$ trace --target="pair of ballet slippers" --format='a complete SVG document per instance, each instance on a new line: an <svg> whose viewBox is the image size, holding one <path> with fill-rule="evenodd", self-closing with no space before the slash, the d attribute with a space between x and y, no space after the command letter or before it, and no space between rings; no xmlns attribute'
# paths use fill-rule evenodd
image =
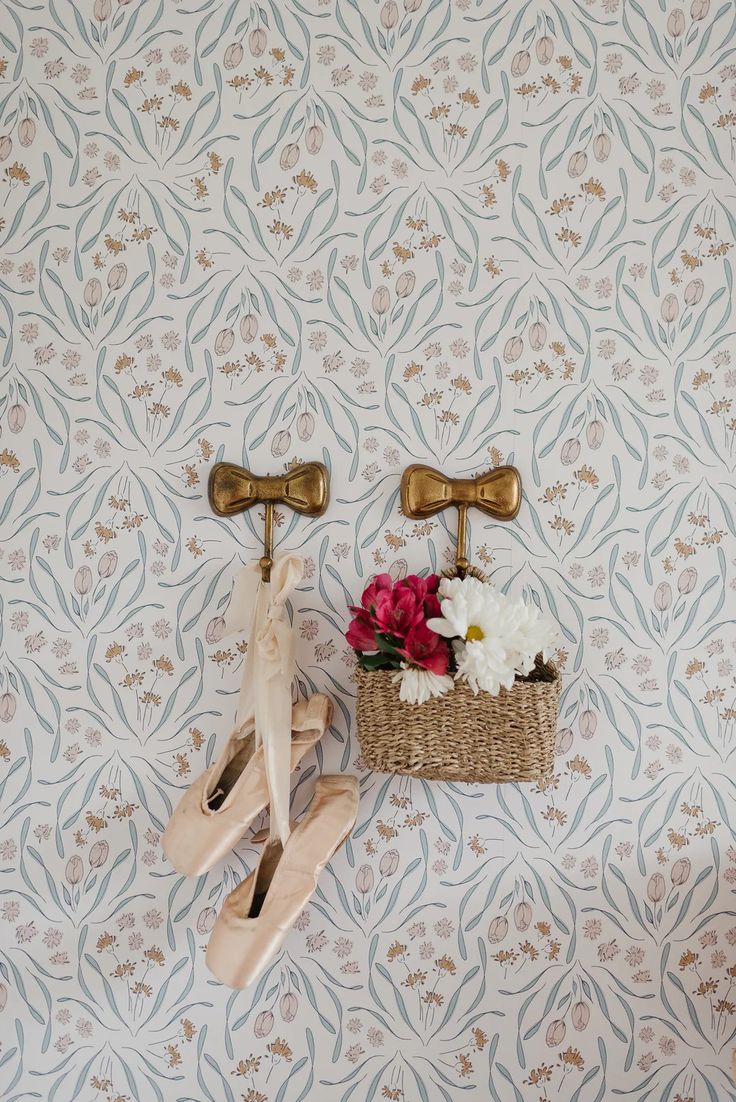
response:
<svg viewBox="0 0 736 1102"><path fill-rule="evenodd" d="M321 870L352 831L356 818L358 803L357 778L343 775L322 776L317 780L314 796L305 816L294 826L285 844L277 839L269 839L254 870L226 897L209 940L205 961L215 977L231 988L242 989L253 983L278 953L293 924L315 890ZM187 789L161 837L164 853L178 872L193 876L204 874L231 850L270 801L263 746L255 747L255 731L247 726L233 732L219 758ZM324 694L316 694L308 700L298 702L292 709L291 772L322 736L332 720L332 703Z"/></svg>

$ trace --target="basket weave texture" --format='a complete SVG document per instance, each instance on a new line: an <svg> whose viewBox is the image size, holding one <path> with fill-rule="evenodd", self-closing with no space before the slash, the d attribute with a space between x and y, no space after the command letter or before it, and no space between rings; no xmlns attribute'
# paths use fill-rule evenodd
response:
<svg viewBox="0 0 736 1102"><path fill-rule="evenodd" d="M497 697L480 691L476 696L465 682L457 682L452 692L416 706L399 700L399 684L392 681L395 670L382 670L371 672L356 667L357 697L357 730L365 763L375 772L404 774L434 780L493 783L536 780L552 773L560 691L560 675L555 665L543 661L540 654L530 675L517 679L510 690L501 689Z"/></svg>

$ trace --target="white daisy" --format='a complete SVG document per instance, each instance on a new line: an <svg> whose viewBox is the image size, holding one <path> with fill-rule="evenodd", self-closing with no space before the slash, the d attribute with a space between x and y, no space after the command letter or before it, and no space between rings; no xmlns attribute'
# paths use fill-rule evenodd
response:
<svg viewBox="0 0 736 1102"><path fill-rule="evenodd" d="M550 623L542 619L536 606L526 603L523 598L513 598L496 590L489 584L472 577L444 579L440 585L442 617L428 620L428 628L453 641L458 679L466 680L475 693L481 690L496 695L502 686L510 690L516 676L528 674L533 668L537 652L545 653L555 641L556 631Z"/></svg>
<svg viewBox="0 0 736 1102"><path fill-rule="evenodd" d="M454 687L453 678L447 675L439 675L427 670L416 668L410 668L405 665L392 677L393 683L400 681L400 699L410 704L421 704L433 697L439 697Z"/></svg>

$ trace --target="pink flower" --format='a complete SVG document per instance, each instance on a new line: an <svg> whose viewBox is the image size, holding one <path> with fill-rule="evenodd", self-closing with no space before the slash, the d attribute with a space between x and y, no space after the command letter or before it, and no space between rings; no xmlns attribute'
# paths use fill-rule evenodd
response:
<svg viewBox="0 0 736 1102"><path fill-rule="evenodd" d="M440 576L433 574L423 578L417 575L409 575L398 583L397 588L406 588L413 592L418 602L424 605L424 615L427 619L431 617L440 615L439 606L439 600L437 596L440 582Z"/></svg>
<svg viewBox="0 0 736 1102"><path fill-rule="evenodd" d="M418 603L423 603L428 589L427 580L418 575L408 575L397 583L397 589L406 589L413 593Z"/></svg>
<svg viewBox="0 0 736 1102"><path fill-rule="evenodd" d="M449 658L449 648L447 642L428 627L426 622L422 621L414 626L407 635L401 653L412 666L419 667L438 675L443 675L447 673Z"/></svg>
<svg viewBox="0 0 736 1102"><path fill-rule="evenodd" d="M360 609L350 625L346 634L346 639L349 645L358 652L376 651L375 630L372 619L368 613Z"/></svg>
<svg viewBox="0 0 736 1102"><path fill-rule="evenodd" d="M346 633L346 640L352 648L360 653L380 651L385 652L385 666L396 668L402 657L413 666L439 674L446 674L450 655L448 643L429 629L426 622L429 617L439 615L438 591L440 580L436 573L424 578L418 575L410 575L394 584L390 575L386 573L375 577L363 591L360 606L350 606L353 618Z"/></svg>
<svg viewBox="0 0 736 1102"><path fill-rule="evenodd" d="M383 591L377 597L374 615L376 626L379 631L401 639L405 639L411 629L423 621L424 617L422 604L417 602L415 595L406 587L397 587L393 592Z"/></svg>
<svg viewBox="0 0 736 1102"><path fill-rule="evenodd" d="M361 605L365 610L370 612L375 605L378 595L382 592L392 590L394 585L393 580L388 572L376 576L364 591L361 600ZM358 610L353 607L352 611L356 612Z"/></svg>
<svg viewBox="0 0 736 1102"><path fill-rule="evenodd" d="M427 591L424 602L425 614L427 619L441 616L438 592L441 579L437 574L433 574L427 577Z"/></svg>

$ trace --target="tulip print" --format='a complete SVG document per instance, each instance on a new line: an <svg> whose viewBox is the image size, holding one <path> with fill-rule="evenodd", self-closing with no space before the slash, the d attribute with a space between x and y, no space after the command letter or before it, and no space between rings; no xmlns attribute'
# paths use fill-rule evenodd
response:
<svg viewBox="0 0 736 1102"><path fill-rule="evenodd" d="M289 143L282 148L280 159L280 167L286 171L293 168L299 162L300 153L299 146L295 143Z"/></svg>
<svg viewBox="0 0 736 1102"><path fill-rule="evenodd" d="M17 699L13 693L7 691L0 694L0 722L9 723L13 720L17 707Z"/></svg>
<svg viewBox="0 0 736 1102"><path fill-rule="evenodd" d="M225 633L226 629L226 624L225 620L221 615L213 618L207 624L205 632L205 638L208 644L218 643Z"/></svg>
<svg viewBox="0 0 736 1102"><path fill-rule="evenodd" d="M691 868L691 861L687 858L680 858L672 864L671 875L672 885L681 886L687 882L690 876Z"/></svg>
<svg viewBox="0 0 736 1102"><path fill-rule="evenodd" d="M230 328L220 330L215 339L215 353L220 356L227 355L233 347L235 339L234 331Z"/></svg>
<svg viewBox="0 0 736 1102"><path fill-rule="evenodd" d="M394 875L398 869L400 857L398 849L390 849L383 854L379 863L379 872L382 877L390 877Z"/></svg>
<svg viewBox="0 0 736 1102"><path fill-rule="evenodd" d="M605 436L605 428L603 423L597 419L593 419L586 427L586 439L589 447L593 450L597 450L601 445Z"/></svg>
<svg viewBox="0 0 736 1102"><path fill-rule="evenodd" d="M116 571L118 563L118 554L114 551L110 551L104 553L100 558L98 562L98 573L101 578L109 578L113 576Z"/></svg>
<svg viewBox="0 0 736 1102"><path fill-rule="evenodd" d="M681 595L687 595L693 592L697 583L697 570L693 567L687 567L681 571L677 581L678 590Z"/></svg>
<svg viewBox="0 0 736 1102"><path fill-rule="evenodd" d="M667 582L661 582L656 588L654 596L654 605L658 612L662 612L666 611L671 607L672 601L672 586Z"/></svg>
<svg viewBox="0 0 736 1102"><path fill-rule="evenodd" d="M98 869L106 863L109 855L109 843L103 839L92 846L89 852L89 863L91 868Z"/></svg>
<svg viewBox="0 0 736 1102"><path fill-rule="evenodd" d="M610 155L612 145L610 135L604 132L597 135L593 141L593 150L595 158L599 163L607 161Z"/></svg>
<svg viewBox="0 0 736 1102"><path fill-rule="evenodd" d="M242 340L247 344L253 343L258 333L259 327L258 318L252 314L246 314L241 318L240 325L240 332Z"/></svg>
<svg viewBox="0 0 736 1102"><path fill-rule="evenodd" d="M113 265L110 269L107 276L107 281L108 289L112 291L120 290L125 284L127 280L128 272L127 265L121 262Z"/></svg>
<svg viewBox="0 0 736 1102"><path fill-rule="evenodd" d="M293 1021L296 1016L298 1009L298 997L292 992L287 992L280 997L279 1004L279 1010L282 1020L286 1023Z"/></svg>
<svg viewBox="0 0 736 1102"><path fill-rule="evenodd" d="M390 294L389 289L385 286L379 286L375 291L372 298L372 306L374 313L380 317L388 312L390 305Z"/></svg>
<svg viewBox="0 0 736 1102"><path fill-rule="evenodd" d="M571 1012L571 1018L573 1026L578 1032L584 1031L588 1026L590 1019L590 1005L584 1001L579 1001L573 1005Z"/></svg>
<svg viewBox="0 0 736 1102"><path fill-rule="evenodd" d="M587 154L581 150L571 154L568 164L568 175L572 178L581 177L586 170L588 161Z"/></svg>
<svg viewBox="0 0 736 1102"><path fill-rule="evenodd" d="M265 30L260 27L256 27L250 33L248 37L248 44L251 55L255 58L260 58L265 51L267 43L267 35Z"/></svg>
<svg viewBox="0 0 736 1102"><path fill-rule="evenodd" d="M555 1019L549 1023L546 1031L545 1038L547 1046L551 1048L556 1047L562 1043L566 1034L566 1026L564 1020L560 1019Z"/></svg>
<svg viewBox="0 0 736 1102"><path fill-rule="evenodd" d="M397 278L395 290L398 298L407 298L413 293L416 282L416 277L414 271L406 271L399 274Z"/></svg>
<svg viewBox="0 0 736 1102"><path fill-rule="evenodd" d="M574 737L572 729L568 727L558 729L555 742L555 754L559 756L567 753L572 746Z"/></svg>
<svg viewBox="0 0 736 1102"><path fill-rule="evenodd" d="M22 432L26 421L26 410L24 405L17 403L9 408L7 416L8 426L11 433L16 434Z"/></svg>
<svg viewBox="0 0 736 1102"><path fill-rule="evenodd" d="M514 363L519 359L523 351L524 346L522 338L516 336L511 338L505 343L503 356L506 363Z"/></svg>
<svg viewBox="0 0 736 1102"><path fill-rule="evenodd" d="M68 859L65 871L65 877L68 884L75 887L80 883L84 875L84 867L81 858L76 854Z"/></svg>
<svg viewBox="0 0 736 1102"><path fill-rule="evenodd" d="M508 929L508 921L505 916L498 916L491 920L488 932L489 941L493 944L503 941L507 935Z"/></svg>
<svg viewBox="0 0 736 1102"><path fill-rule="evenodd" d="M511 72L513 77L518 78L524 76L528 70L531 62L530 53L526 50L519 50L514 56L511 63Z"/></svg>
<svg viewBox="0 0 736 1102"><path fill-rule="evenodd" d="M87 565L83 565L77 571L74 577L74 589L79 596L85 596L89 594L93 585L93 578L91 570Z"/></svg>
<svg viewBox="0 0 736 1102"><path fill-rule="evenodd" d="M362 895L366 895L372 891L374 882L374 875L371 866L365 864L360 867L356 876L356 889Z"/></svg>
<svg viewBox="0 0 736 1102"><path fill-rule="evenodd" d="M536 57L540 64L545 65L549 63L553 56L555 47L552 38L547 35L544 35L537 40L535 47Z"/></svg>
<svg viewBox="0 0 736 1102"><path fill-rule="evenodd" d="M321 150L324 139L324 131L319 125L313 124L307 130L305 136L305 142L306 148L309 154L314 155L318 154Z"/></svg>
<svg viewBox="0 0 736 1102"><path fill-rule="evenodd" d="M197 918L197 932L201 935L205 935L211 932L216 920L216 912L214 908L210 907L205 907L199 914Z"/></svg>
<svg viewBox="0 0 736 1102"><path fill-rule="evenodd" d="M675 322L679 314L679 304L676 295L669 293L662 299L661 312L662 320L668 323Z"/></svg>
<svg viewBox="0 0 736 1102"><path fill-rule="evenodd" d="M593 738L596 732L598 723L596 713L589 709L585 709L579 716L578 722L580 734L582 738L588 740Z"/></svg>
<svg viewBox="0 0 736 1102"><path fill-rule="evenodd" d="M532 916L532 910L530 904L523 900L514 907L514 923L518 931L523 932L527 930L531 922Z"/></svg>
<svg viewBox="0 0 736 1102"><path fill-rule="evenodd" d="M562 446L560 457L561 461L565 466L569 466L576 462L580 454L581 446L579 439L575 438L569 438Z"/></svg>
<svg viewBox="0 0 736 1102"><path fill-rule="evenodd" d="M398 22L399 17L398 6L395 0L385 0L380 12L380 21L383 28L387 30L393 29Z"/></svg>
<svg viewBox="0 0 736 1102"><path fill-rule="evenodd" d="M225 50L223 60L224 69L233 70L238 68L243 58L243 47L241 42L232 42Z"/></svg>
<svg viewBox="0 0 736 1102"><path fill-rule="evenodd" d="M102 299L102 286L100 280L94 277L87 281L84 290L84 300L87 306L91 308L99 305Z"/></svg>
<svg viewBox="0 0 736 1102"><path fill-rule="evenodd" d="M656 904L661 902L664 898L666 890L666 886L664 878L661 873L654 873L650 878L647 885L647 896L651 902Z"/></svg>
<svg viewBox="0 0 736 1102"><path fill-rule="evenodd" d="M678 38L684 33L685 27L685 19L684 12L679 8L675 8L669 14L667 22L667 28L668 34L674 38Z"/></svg>
<svg viewBox="0 0 736 1102"><path fill-rule="evenodd" d="M271 453L275 458L283 456L287 453L291 445L291 433L287 430L281 430L274 435L271 446Z"/></svg>
<svg viewBox="0 0 736 1102"><path fill-rule="evenodd" d="M306 442L310 440L314 434L316 422L314 416L308 410L297 417L297 435L301 441Z"/></svg>
<svg viewBox="0 0 736 1102"><path fill-rule="evenodd" d="M736 883L731 780L736 734L733 628L736 437L732 302L736 79L730 13L706 0L539 6L418 0L143 9L129 0L94 0L84 9L14 5L0 44L4 106L0 147L0 833L3 1065L10 1094L57 1098L242 1097L251 1102L307 1096L418 1098L726 1098L734 1024L732 889ZM400 470L414 461L462 478L509 463L520 468L525 494L518 520L499 527L468 511L470 561L498 586L537 605L561 626L553 657L564 677L552 772L535 783L478 789L369 773L361 753L351 660L341 643L347 606L372 578L452 569L451 527L403 517L397 495ZM209 469L223 459L276 475L314 458L329 466L332 505L320 519L275 506L275 550L303 556L305 573L284 615L296 638L295 701L323 690L335 703L332 728L292 774L292 816L302 818L320 771L359 776L360 816L261 982L237 994L208 981L204 952L226 896L249 875L261 852L262 819L201 879L181 878L164 857L160 835L180 795L212 765L233 725L249 636L228 615L237 571L261 555L262 509L216 519L206 504Z"/></svg>
<svg viewBox="0 0 736 1102"><path fill-rule="evenodd" d="M539 351L544 347L547 337L547 330L544 324L540 322L536 322L530 327L529 334L530 347L535 351Z"/></svg>
<svg viewBox="0 0 736 1102"><path fill-rule="evenodd" d="M688 282L685 288L683 296L685 303L689 306L697 305L702 300L704 289L704 282L700 279L693 279Z"/></svg>
<svg viewBox="0 0 736 1102"><path fill-rule="evenodd" d="M269 1010L264 1010L257 1015L254 1026L254 1033L256 1037L260 1039L266 1037L272 1032L274 1024L274 1014Z"/></svg>
<svg viewBox="0 0 736 1102"><path fill-rule="evenodd" d="M19 143L22 147L27 148L31 146L36 136L37 130L36 124L32 118L26 117L19 122L17 131Z"/></svg>

